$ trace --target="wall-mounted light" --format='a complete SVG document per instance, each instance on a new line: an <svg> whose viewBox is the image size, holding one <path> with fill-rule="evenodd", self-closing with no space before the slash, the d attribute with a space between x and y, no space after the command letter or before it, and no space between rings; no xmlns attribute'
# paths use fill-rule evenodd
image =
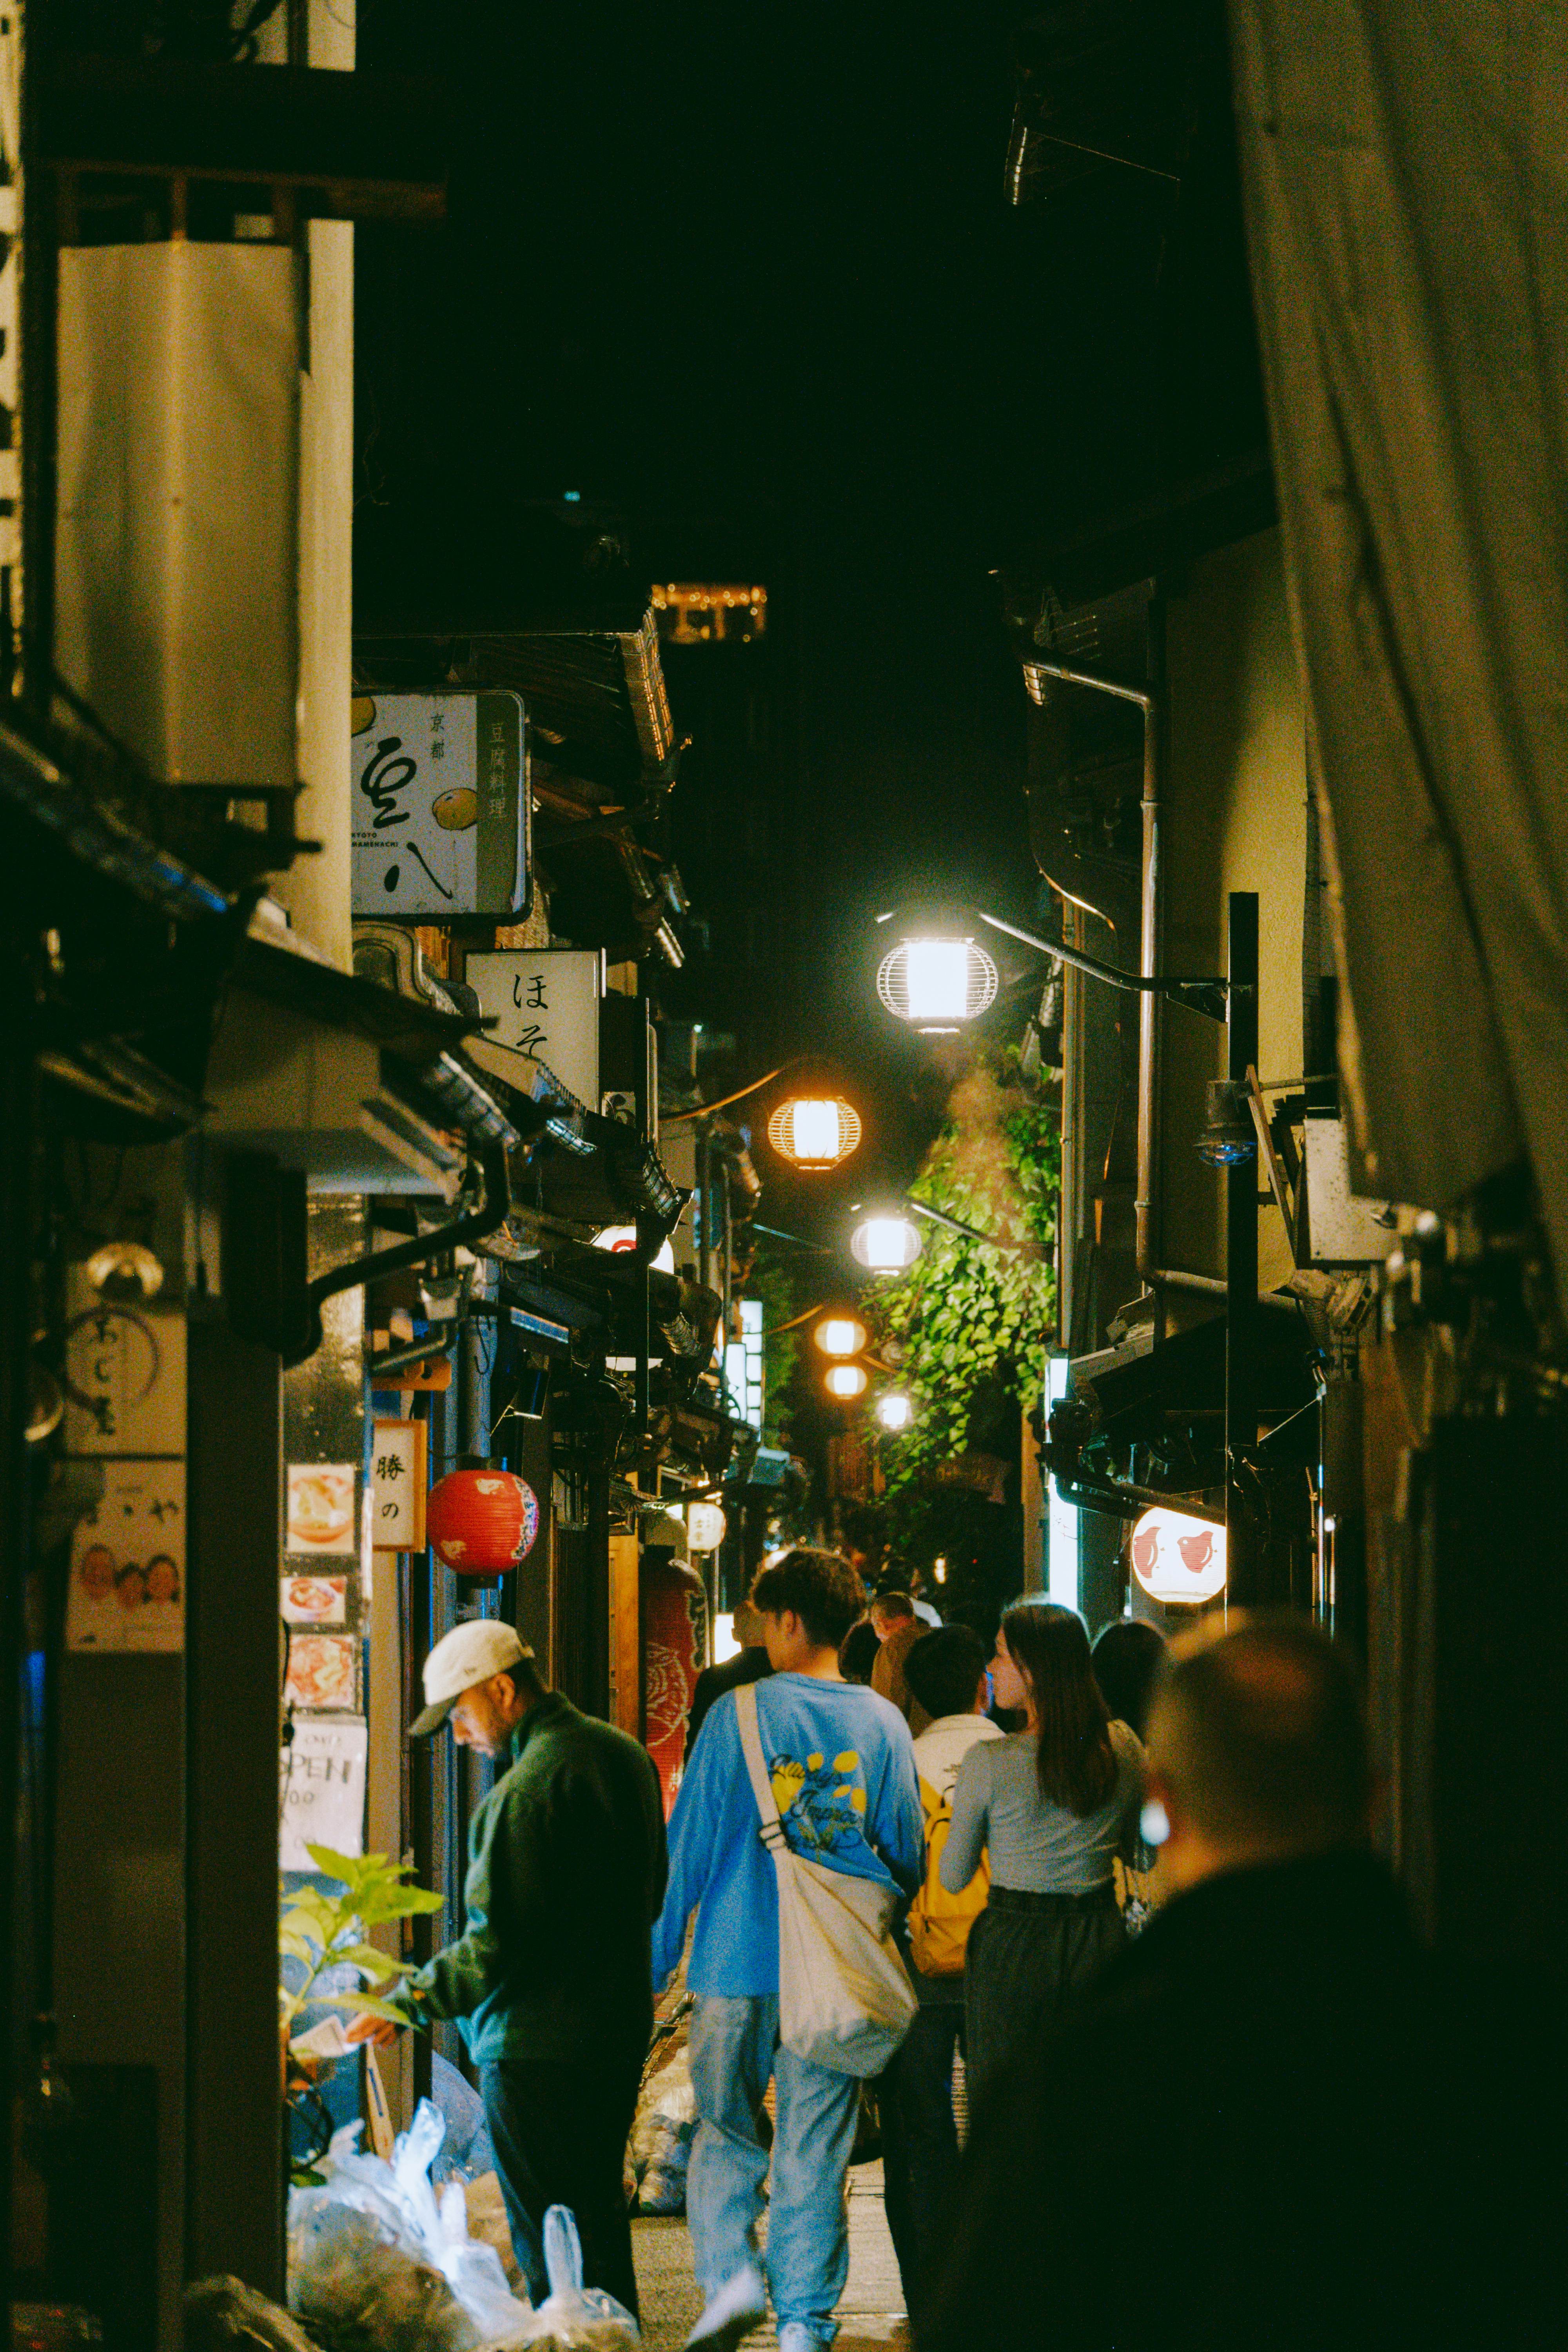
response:
<svg viewBox="0 0 1568 2352"><path fill-rule="evenodd" d="M850 1238L850 1249L857 1261L875 1273L896 1273L907 1269L920 1255L922 1244L921 1233L911 1219L897 1213L870 1215L855 1228Z"/></svg>
<svg viewBox="0 0 1568 2352"><path fill-rule="evenodd" d="M1158 1506L1145 1512L1134 1527L1131 1540L1131 1563L1138 1583L1152 1597L1163 1602L1195 1603L1214 1599L1225 1589L1227 1572L1226 1528L1169 1507Z"/></svg>
<svg viewBox="0 0 1568 2352"><path fill-rule="evenodd" d="M619 1225L603 1228L594 1236L594 1246L612 1254L626 1255L635 1254L637 1244L637 1233L635 1225ZM654 1268L673 1274L675 1269L673 1244L666 1239L649 1262Z"/></svg>
<svg viewBox="0 0 1568 2352"><path fill-rule="evenodd" d="M888 1010L925 1034L950 1034L984 1013L995 999L1000 982L996 966L989 953L972 938L926 936L902 939L882 960L878 975L878 992Z"/></svg>
<svg viewBox="0 0 1568 2352"><path fill-rule="evenodd" d="M1225 1078L1208 1081L1206 1121L1194 1144L1200 1157L1212 1166L1229 1167L1256 1158L1258 1140L1246 1086Z"/></svg>
<svg viewBox="0 0 1568 2352"><path fill-rule="evenodd" d="M853 1107L844 1098L794 1097L780 1106L769 1119L766 1131L771 1148L791 1164L805 1171L822 1171L837 1165L856 1150L862 1138L862 1121Z"/></svg>
<svg viewBox="0 0 1568 2352"><path fill-rule="evenodd" d="M869 1384L869 1374L863 1366L853 1362L835 1362L828 1367L824 1377L824 1384L828 1395L840 1402L851 1402L864 1395Z"/></svg>
<svg viewBox="0 0 1568 2352"><path fill-rule="evenodd" d="M883 1429L892 1433L901 1433L912 1425L914 1415L913 1402L907 1393L898 1391L884 1392L877 1401L874 1409L878 1420Z"/></svg>
<svg viewBox="0 0 1568 2352"><path fill-rule="evenodd" d="M814 1327L812 1337L816 1345L822 1353L834 1358L847 1358L858 1354L867 1345L868 1335L867 1327L857 1318L847 1314L836 1314L826 1317Z"/></svg>

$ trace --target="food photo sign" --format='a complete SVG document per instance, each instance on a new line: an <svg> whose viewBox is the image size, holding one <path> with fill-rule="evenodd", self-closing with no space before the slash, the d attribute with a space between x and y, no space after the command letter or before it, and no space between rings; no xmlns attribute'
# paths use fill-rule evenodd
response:
<svg viewBox="0 0 1568 2352"><path fill-rule="evenodd" d="M352 900L356 916L446 919L467 915L509 916L526 912L531 899L530 803L523 703L511 692L454 692L433 695L358 696L353 703Z"/></svg>

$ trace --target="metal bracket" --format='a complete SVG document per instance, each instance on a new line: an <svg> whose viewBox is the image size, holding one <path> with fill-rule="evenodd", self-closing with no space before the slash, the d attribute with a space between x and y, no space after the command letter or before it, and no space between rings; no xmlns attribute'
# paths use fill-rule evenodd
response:
<svg viewBox="0 0 1568 2352"><path fill-rule="evenodd" d="M1224 1025L1227 1022L1231 985L1226 978L1202 976L1187 977L1145 976L1122 971L1058 941L1049 941L980 909L980 919L993 929L1008 935L1057 961L1069 965L1125 992L1163 995Z"/></svg>
<svg viewBox="0 0 1568 2352"><path fill-rule="evenodd" d="M499 1143L481 1146L478 1157L484 1182L480 1206L462 1218L404 1243L358 1257L310 1281L306 1289L307 1346L289 1362L302 1361L321 1346L323 1336L321 1311L325 1299L349 1289L363 1286L384 1274L426 1262L458 1244L483 1238L505 1222L511 1204L506 1149ZM420 1354L442 1352L426 1342ZM387 1370L388 1360L381 1360L374 1369Z"/></svg>

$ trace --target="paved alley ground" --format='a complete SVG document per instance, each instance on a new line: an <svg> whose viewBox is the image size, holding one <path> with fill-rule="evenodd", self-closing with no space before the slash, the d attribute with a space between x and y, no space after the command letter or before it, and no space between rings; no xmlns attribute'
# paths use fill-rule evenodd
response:
<svg viewBox="0 0 1568 2352"><path fill-rule="evenodd" d="M835 2352L852 2352L856 2347L886 2347L903 2338L903 2300L895 2257L884 2214L881 2165L872 2162L852 2170L849 2206L850 2268L845 2294L838 2309L842 2330ZM691 2242L683 2218L637 2217L632 2225L646 2352L679 2352L700 2312L701 2299L693 2282ZM777 2336L770 2315L769 2324L746 2341L757 2352L771 2352Z"/></svg>

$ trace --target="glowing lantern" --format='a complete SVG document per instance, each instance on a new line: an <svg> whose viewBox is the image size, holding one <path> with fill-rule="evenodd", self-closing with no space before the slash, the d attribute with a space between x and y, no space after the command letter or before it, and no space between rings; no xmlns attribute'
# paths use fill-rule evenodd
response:
<svg viewBox="0 0 1568 2352"><path fill-rule="evenodd" d="M894 1273L905 1270L919 1256L922 1244L920 1231L911 1220L898 1214L871 1215L854 1229L850 1242L851 1253L861 1265L877 1273Z"/></svg>
<svg viewBox="0 0 1568 2352"><path fill-rule="evenodd" d="M687 1517L688 1541L692 1551L705 1553L716 1550L722 1543L728 1530L726 1517L721 1507L710 1502L697 1502L689 1507Z"/></svg>
<svg viewBox="0 0 1568 2352"><path fill-rule="evenodd" d="M926 1034L948 1034L984 1012L996 997L1000 979L994 960L974 940L965 939L905 939L886 954L878 971L878 992L888 1010Z"/></svg>
<svg viewBox="0 0 1568 2352"><path fill-rule="evenodd" d="M827 1316L814 1328L813 1336L815 1343L821 1352L831 1357L846 1358L854 1356L866 1347L868 1336L867 1328L859 1320L847 1314Z"/></svg>
<svg viewBox="0 0 1568 2352"><path fill-rule="evenodd" d="M1226 1533L1225 1528L1163 1506L1148 1509L1137 1523L1131 1540L1133 1572L1142 1589L1161 1602L1193 1603L1212 1600L1224 1591L1226 1580Z"/></svg>
<svg viewBox="0 0 1568 2352"><path fill-rule="evenodd" d="M459 1575L488 1576L512 1570L530 1554L538 1535L541 1520L539 1500L530 1484L511 1474L493 1469L468 1469L453 1472L434 1486L426 1500L426 1535L439 1559Z"/></svg>
<svg viewBox="0 0 1568 2352"><path fill-rule="evenodd" d="M771 1117L766 1130L769 1143L782 1158L802 1170L824 1170L837 1165L856 1150L861 1140L862 1122L851 1105L841 1098L793 1098L783 1104Z"/></svg>
<svg viewBox="0 0 1568 2352"><path fill-rule="evenodd" d="M882 1427L890 1433L900 1433L911 1426L914 1417L914 1408L911 1399L903 1391L888 1391L878 1400L875 1408L876 1415Z"/></svg>
<svg viewBox="0 0 1568 2352"><path fill-rule="evenodd" d="M637 1242L636 1224L605 1227L595 1234L593 1245L613 1255L635 1255ZM655 1268L673 1274L675 1270L673 1244L666 1239L649 1262Z"/></svg>
<svg viewBox="0 0 1568 2352"><path fill-rule="evenodd" d="M837 1362L829 1366L825 1374L825 1387L831 1397L842 1402L853 1401L864 1395L869 1384L869 1375L863 1366L850 1362Z"/></svg>

